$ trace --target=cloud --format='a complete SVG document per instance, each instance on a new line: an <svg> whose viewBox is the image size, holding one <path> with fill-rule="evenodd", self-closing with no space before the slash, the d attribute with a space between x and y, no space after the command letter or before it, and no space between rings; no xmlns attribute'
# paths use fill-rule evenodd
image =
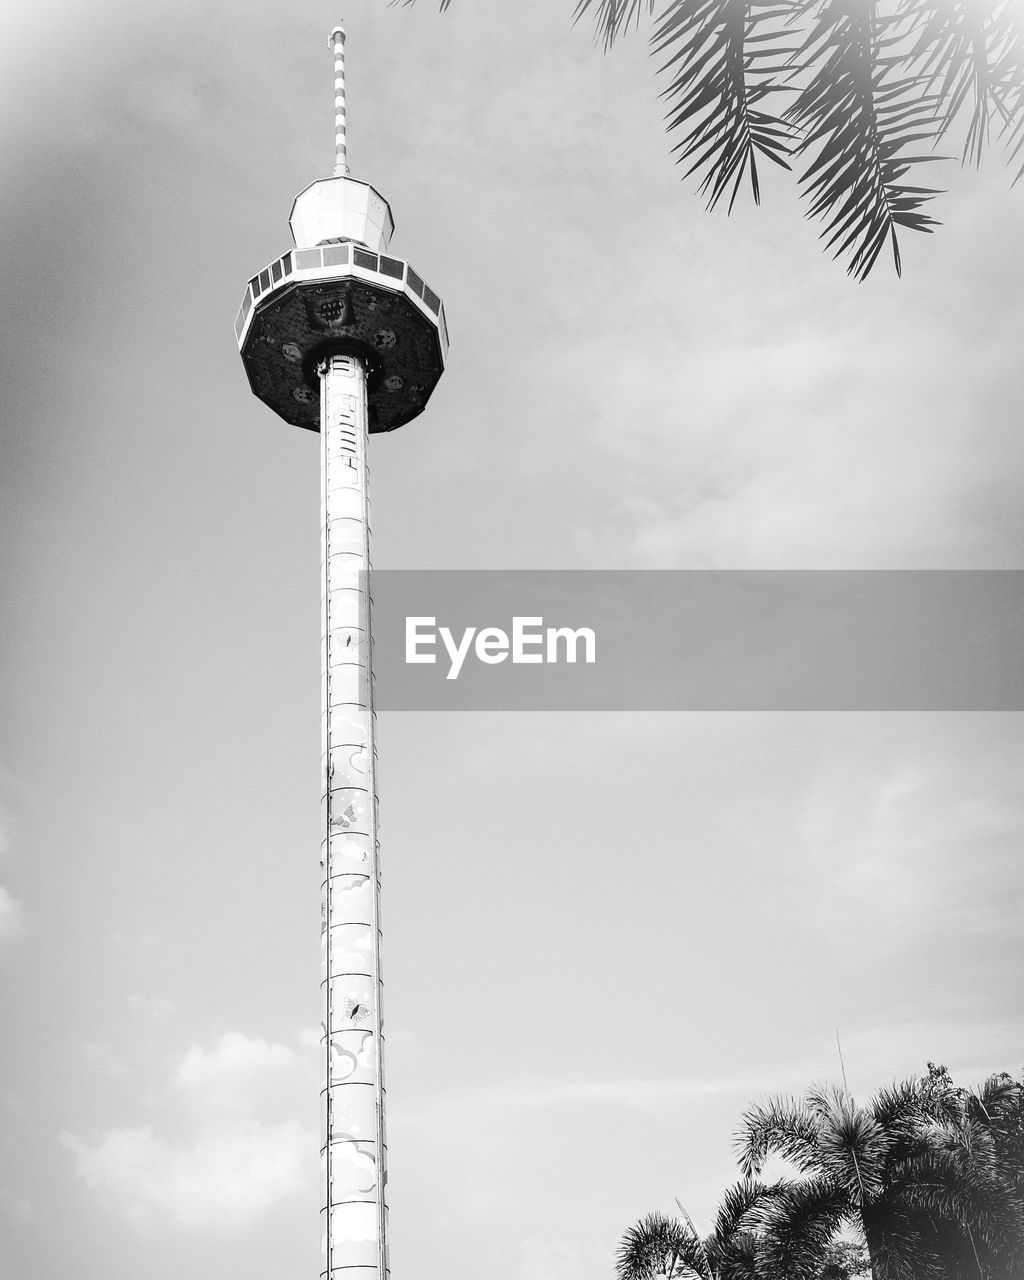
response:
<svg viewBox="0 0 1024 1280"><path fill-rule="evenodd" d="M130 1219L142 1227L162 1217L185 1229L235 1229L254 1221L283 1200L306 1191L312 1187L309 1154L316 1141L307 1128L293 1121L270 1126L245 1118L234 1123L204 1129L188 1145L176 1146L156 1135L150 1127L112 1129L91 1145L68 1133L60 1135L64 1146L73 1153L76 1174L93 1190L120 1204Z"/></svg>
<svg viewBox="0 0 1024 1280"><path fill-rule="evenodd" d="M506 1221L510 1202L525 1211L526 1199L547 1179L562 1176L539 1171L561 1158L546 1150L554 1135L572 1134L586 1144L596 1134L613 1134L614 1157L602 1142L597 1160L621 1159L621 1137L654 1126L659 1132L693 1115L720 1109L731 1115L756 1091L757 1082L745 1074L723 1074L717 1078L698 1076L653 1078L605 1076L511 1080L434 1096L428 1103L414 1109L392 1103L389 1109L389 1128L413 1159L422 1160L422 1175L449 1186L448 1195L427 1203L434 1231L466 1230L469 1223ZM574 1261L549 1240L530 1238L524 1244L518 1267L523 1279L554 1280L574 1274ZM532 1222L540 1223L545 1210L534 1204Z"/></svg>
<svg viewBox="0 0 1024 1280"><path fill-rule="evenodd" d="M167 1111L181 1113L172 1129L183 1138L171 1140L148 1125L113 1128L87 1139L65 1132L60 1139L73 1158L75 1171L90 1189L117 1207L137 1226L146 1227L167 1223L188 1230L233 1230L255 1221L286 1199L310 1192L315 1185L319 1142L315 1130L286 1114L297 1098L307 1097L316 1067L315 1043L305 1034L298 1049L229 1031L209 1050L193 1044L175 1066L159 1100Z"/></svg>
<svg viewBox="0 0 1024 1280"><path fill-rule="evenodd" d="M746 1094L757 1090L764 1073L723 1074L715 1077L615 1078L509 1081L458 1093L457 1097L445 1096L426 1108L410 1114L394 1108L389 1112L389 1125L397 1129L420 1127L435 1131L438 1137L450 1136L458 1143L464 1130L474 1131L490 1122L505 1122L515 1113L563 1108L569 1106L614 1106L661 1115L704 1099Z"/></svg>
<svg viewBox="0 0 1024 1280"><path fill-rule="evenodd" d="M616 518L586 534L591 563L626 562L641 567L929 567L1017 567L1020 535L1005 476L1018 473L1022 447L1006 433L1015 364L1009 344L987 329L967 335L947 328L942 307L915 309L906 296L891 300L873 320L855 304L824 331L815 316L786 315L772 334L758 333L763 317L737 318L734 337L724 342L714 322L692 338L686 364L678 362L678 336L692 322L684 294L670 325L615 366L585 423L596 454L609 457L607 500ZM583 338L565 357L575 364L573 385L587 385L586 370L599 367L600 352ZM729 305L728 292L709 306Z"/></svg>
<svg viewBox="0 0 1024 1280"><path fill-rule="evenodd" d="M0 885L0 945L21 936L25 930L25 911L23 903L15 897L4 887ZM10 813L0 805L0 856L5 855L11 846L13 829Z"/></svg>
<svg viewBox="0 0 1024 1280"><path fill-rule="evenodd" d="M4 887L0 885L0 942L12 940L18 937L25 931L25 916L23 904L17 899Z"/></svg>
<svg viewBox="0 0 1024 1280"><path fill-rule="evenodd" d="M908 937L920 939L945 933L959 939L975 937L976 947L996 945L1000 937L1019 939L1024 880L1019 857L1020 838L1024 830L1024 805L1019 801L1024 774L1024 752L1019 742L975 734L945 741L937 732L932 740L864 764L848 760L818 778L807 799L798 840L794 845L794 870L802 863L830 869L816 881L820 925L834 936L838 924L862 940L870 934L871 946L905 946ZM841 923L828 904L837 898L849 905Z"/></svg>
<svg viewBox="0 0 1024 1280"><path fill-rule="evenodd" d="M266 1104L274 1094L291 1085L301 1088L314 1060L313 1052L319 1045L304 1044L305 1052L298 1052L282 1044L249 1038L237 1032L228 1032L209 1052L194 1044L189 1049L175 1071L174 1086L178 1092L199 1106L228 1114L249 1114L262 1103Z"/></svg>
<svg viewBox="0 0 1024 1280"><path fill-rule="evenodd" d="M492 1110L557 1107L567 1104L610 1104L636 1109L661 1112L668 1107L684 1105L697 1099L741 1092L755 1086L753 1076L745 1074L710 1078L691 1077L657 1078L582 1079L529 1084L506 1084L480 1090L475 1096L476 1105Z"/></svg>

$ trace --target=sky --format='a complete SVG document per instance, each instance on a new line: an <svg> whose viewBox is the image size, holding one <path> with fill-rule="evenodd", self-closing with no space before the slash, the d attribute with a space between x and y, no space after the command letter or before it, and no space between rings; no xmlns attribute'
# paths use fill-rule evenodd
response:
<svg viewBox="0 0 1024 1280"><path fill-rule="evenodd" d="M422 418L371 445L375 564L381 568L1022 569L1019 349L1024 316L1021 199L998 162L965 174L948 165L939 234L905 240L902 281L883 265L861 286L823 255L786 182L768 180L764 208L709 217L671 162L652 62L640 38L603 55L566 0L456 0L448 14L366 0L269 4L40 0L0 12L3 190L2 723L0 727L0 991L6 1036L0 1064L0 1274L24 1280L315 1276L318 1258L318 456L315 436L285 426L249 393L231 329L247 278L286 250L292 197L333 163L329 29L346 19L350 165L390 198L398 226L393 245L444 297L452 345L447 371ZM965 1084L1023 1064L1024 724L1012 713L390 713L380 718L392 1274L431 1280L471 1271L487 1280L595 1280L610 1275L616 1238L640 1213L682 1200L701 1227L736 1172L730 1142L737 1117L755 1099L840 1077L836 1031L855 1096L941 1061Z"/></svg>

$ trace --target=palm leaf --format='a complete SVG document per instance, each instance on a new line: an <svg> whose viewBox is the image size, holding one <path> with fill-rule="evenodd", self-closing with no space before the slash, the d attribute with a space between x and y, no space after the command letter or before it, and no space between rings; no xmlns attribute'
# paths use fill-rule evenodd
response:
<svg viewBox="0 0 1024 1280"><path fill-rule="evenodd" d="M960 116L966 102L970 101L972 108L961 160L979 164L988 137L993 85L990 79L985 16L973 0L911 0L904 11L915 35L910 58L919 64L919 73L931 92L938 94L938 137L944 136Z"/></svg>
<svg viewBox="0 0 1024 1280"><path fill-rule="evenodd" d="M906 1163L901 1171L903 1185L897 1189L901 1203L924 1214L932 1221L939 1221L956 1227L962 1237L969 1234L973 1242L1004 1258L1021 1246L1022 1205L1016 1190L1003 1175L993 1153L982 1144L954 1146L931 1148L915 1159Z"/></svg>
<svg viewBox="0 0 1024 1280"><path fill-rule="evenodd" d="M849 1219L848 1199L825 1177L817 1176L782 1187L772 1201L761 1206L757 1214L757 1232L760 1243L760 1262L764 1276L769 1280L816 1280L827 1249L840 1227Z"/></svg>
<svg viewBox="0 0 1024 1280"><path fill-rule="evenodd" d="M624 1232L617 1249L615 1267L618 1280L653 1280L654 1276L683 1277L693 1274L711 1280L704 1269L701 1242L690 1226L659 1212L653 1212L646 1215Z"/></svg>
<svg viewBox="0 0 1024 1280"><path fill-rule="evenodd" d="M748 1177L729 1187L722 1195L711 1238L712 1245L717 1248L751 1227L752 1220L756 1221L757 1213L778 1198L784 1185L779 1182L767 1184L754 1177Z"/></svg>
<svg viewBox="0 0 1024 1280"><path fill-rule="evenodd" d="M761 1243L760 1239L754 1232L738 1232L722 1244L717 1255L717 1280L765 1280Z"/></svg>
<svg viewBox="0 0 1024 1280"><path fill-rule="evenodd" d="M786 64L794 51L787 37L786 21L794 11L793 0L679 0L667 8L651 40L655 53L669 55L661 69L673 77L663 96L668 100L667 129L687 131L674 149L679 162L690 164L686 174L703 173L699 188L710 210L728 193L730 210L747 177L755 204L760 202L759 155L786 169L795 143L794 129L774 111L765 110L767 97L777 91L779 74L787 75Z"/></svg>
<svg viewBox="0 0 1024 1280"><path fill-rule="evenodd" d="M968 1092L965 1099L967 1116L983 1122L999 1133L1015 1118L1019 1118L1024 1108L1024 1087L1006 1073L990 1076L977 1090Z"/></svg>
<svg viewBox="0 0 1024 1280"><path fill-rule="evenodd" d="M941 106L939 136L945 136L970 103L970 111L961 160L979 165L988 140L993 117L1011 126L1020 119L1020 88L1024 49L1021 29L1011 0L905 0L904 13L915 42L910 58L932 91L937 90Z"/></svg>
<svg viewBox="0 0 1024 1280"><path fill-rule="evenodd" d="M939 126L934 97L920 94L920 79L899 74L901 59L893 50L901 37L897 18L880 14L871 0L818 0L806 39L797 56L800 66L814 69L786 116L802 134L798 150L810 160L799 180L810 203L809 215L825 220L824 239L836 257L849 254L848 272L860 281L866 277L887 240L891 244L896 271L901 272L897 227L929 232L936 223L920 209L938 191L905 183L904 178L911 166L938 158L933 155L913 155L906 152L915 143L933 141Z"/></svg>
<svg viewBox="0 0 1024 1280"><path fill-rule="evenodd" d="M733 1143L742 1175L748 1178L760 1173L769 1155L776 1154L789 1160L804 1172L812 1172L817 1166L817 1130L814 1118L806 1106L794 1100L777 1098L753 1106L743 1113Z"/></svg>
<svg viewBox="0 0 1024 1280"><path fill-rule="evenodd" d="M779 1197L783 1183L766 1184L755 1178L745 1178L727 1189L722 1196L714 1226L705 1246L719 1280L763 1280L760 1237L757 1228L760 1215Z"/></svg>
<svg viewBox="0 0 1024 1280"><path fill-rule="evenodd" d="M701 1274L714 1278L715 1273L710 1260L706 1243L701 1239L696 1227L689 1213L677 1197L675 1202L689 1230L693 1243L692 1252L695 1266L699 1260Z"/></svg>
<svg viewBox="0 0 1024 1280"><path fill-rule="evenodd" d="M795 155L807 164L799 179L811 218L823 220L822 239L836 258L846 257L848 273L863 281L888 242L897 274L901 273L898 230L929 232L939 224L923 209L940 191L907 179L915 167L939 159L931 147L966 119L962 161L978 163L996 125L1014 163L1022 158L1014 182L1024 176L1024 26L1018 16L1020 0L665 0L651 43L672 78L665 92L667 130L682 133L673 150L712 209L725 199L730 210L746 181L756 204L760 201L759 161L768 160L786 169ZM655 0L575 0L573 20L591 15L604 48L657 12ZM442 13L452 0L438 0ZM780 104L797 95L787 110Z"/></svg>
<svg viewBox="0 0 1024 1280"><path fill-rule="evenodd" d="M940 1253L942 1236L927 1217L915 1213L896 1199L886 1198L862 1210L861 1224L874 1276L886 1280L952 1280Z"/></svg>
<svg viewBox="0 0 1024 1280"><path fill-rule="evenodd" d="M817 1118L818 1154L820 1168L849 1198L850 1203L859 1207L877 1198L885 1184L888 1157L894 1141L870 1113L857 1107L845 1091L831 1087L817 1087L808 1093L807 1104Z"/></svg>
<svg viewBox="0 0 1024 1280"><path fill-rule="evenodd" d="M573 15L573 22L578 21L588 12L596 8L596 25L597 35L607 51L619 36L625 33L630 26L638 28L644 10L649 15L655 11L655 0L578 0Z"/></svg>

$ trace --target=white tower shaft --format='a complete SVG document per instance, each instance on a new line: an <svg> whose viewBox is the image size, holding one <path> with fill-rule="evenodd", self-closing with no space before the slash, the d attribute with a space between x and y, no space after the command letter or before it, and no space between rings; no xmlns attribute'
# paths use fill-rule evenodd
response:
<svg viewBox="0 0 1024 1280"><path fill-rule="evenodd" d="M376 767L370 627L366 372L362 361L354 355L333 355L321 364L322 622L323 819L322 824L322 1125L321 1276L329 1280L388 1280L387 1223L381 999Z"/></svg>

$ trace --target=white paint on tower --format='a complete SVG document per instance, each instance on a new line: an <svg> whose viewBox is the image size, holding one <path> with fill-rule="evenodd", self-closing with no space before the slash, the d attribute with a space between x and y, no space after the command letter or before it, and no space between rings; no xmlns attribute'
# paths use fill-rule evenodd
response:
<svg viewBox="0 0 1024 1280"><path fill-rule="evenodd" d="M387 1280L384 1107L381 1000L377 816L369 590L369 530L366 451L368 431L365 368L357 355L332 355L321 364L322 589L323 844L322 923L322 1276L335 1280Z"/></svg>

